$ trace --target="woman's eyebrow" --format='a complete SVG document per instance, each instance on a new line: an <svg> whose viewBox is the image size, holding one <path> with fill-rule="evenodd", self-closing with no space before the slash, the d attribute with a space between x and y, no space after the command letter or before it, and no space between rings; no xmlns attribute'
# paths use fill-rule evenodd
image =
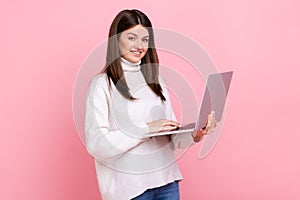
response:
<svg viewBox="0 0 300 200"><path fill-rule="evenodd" d="M138 37L138 35L134 33L130 32L126 34L129 35L130 34L136 36L134 37ZM148 37L150 36L148 35L147 35L142 38Z"/></svg>

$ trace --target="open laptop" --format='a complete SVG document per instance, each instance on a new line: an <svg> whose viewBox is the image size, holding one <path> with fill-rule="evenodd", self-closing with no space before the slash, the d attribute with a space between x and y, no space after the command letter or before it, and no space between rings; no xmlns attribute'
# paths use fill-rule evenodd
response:
<svg viewBox="0 0 300 200"><path fill-rule="evenodd" d="M200 129L206 126L207 118L210 112L213 111L215 112L215 118L217 122L221 120L223 113L229 88L231 82L233 71L218 73L214 74L210 74L206 82L206 86L203 94L201 106L199 110L198 115L196 122L190 123L184 126L178 127L177 129L169 131L163 131L146 134L145 137L149 137L165 135L181 133L192 132Z"/></svg>

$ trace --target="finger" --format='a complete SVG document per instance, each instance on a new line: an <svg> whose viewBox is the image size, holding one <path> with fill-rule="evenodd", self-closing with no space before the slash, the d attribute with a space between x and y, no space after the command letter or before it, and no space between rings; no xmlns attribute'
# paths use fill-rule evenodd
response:
<svg viewBox="0 0 300 200"><path fill-rule="evenodd" d="M212 133L214 129L217 125L217 124L216 120L214 120L210 127L207 128L207 134L208 134Z"/></svg>
<svg viewBox="0 0 300 200"><path fill-rule="evenodd" d="M207 122L207 124L205 128L201 130L203 131L203 134L208 134L212 126L210 122Z"/></svg>
<svg viewBox="0 0 300 200"><path fill-rule="evenodd" d="M171 122L171 125L175 126L173 125L177 126L180 126L180 123L172 120L169 120L170 124Z"/></svg>
<svg viewBox="0 0 300 200"><path fill-rule="evenodd" d="M215 119L213 127L215 128L217 125L217 121Z"/></svg>
<svg viewBox="0 0 300 200"><path fill-rule="evenodd" d="M205 129L206 130L210 129L212 126L212 121L209 119L208 119Z"/></svg>
<svg viewBox="0 0 300 200"><path fill-rule="evenodd" d="M214 115L213 114L209 114L208 118L208 122L211 124L214 120Z"/></svg>
<svg viewBox="0 0 300 200"><path fill-rule="evenodd" d="M164 131L168 131L172 130L177 129L177 126L166 126L162 127L163 132Z"/></svg>
<svg viewBox="0 0 300 200"><path fill-rule="evenodd" d="M215 111L211 111L210 114L211 115L214 120L215 118Z"/></svg>
<svg viewBox="0 0 300 200"><path fill-rule="evenodd" d="M170 120L165 120L163 124L163 126L174 126L178 127L180 124L177 122Z"/></svg>
<svg viewBox="0 0 300 200"><path fill-rule="evenodd" d="M208 116L208 121L214 122L215 120L215 112L213 111L212 110Z"/></svg>

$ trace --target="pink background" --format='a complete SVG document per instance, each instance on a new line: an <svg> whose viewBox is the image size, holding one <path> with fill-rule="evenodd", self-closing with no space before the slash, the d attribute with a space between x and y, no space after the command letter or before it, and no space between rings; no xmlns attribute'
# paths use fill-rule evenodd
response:
<svg viewBox="0 0 300 200"><path fill-rule="evenodd" d="M272 200L287 199L292 200L300 199L300 133L298 129L300 93L298 88L300 67L299 54L300 38L299 12L300 6L298 1L289 0L241 1L237 0L219 1L134 1L112 1L108 2L78 0L42 1L14 1L2 0L0 4L0 52L1 75L0 84L2 96L1 100L0 159L0 200L7 200L53 200L80 200L85 199L92 200L101 199L98 191L93 160L87 153L78 136L72 116L72 98L73 84L81 64L92 49L106 39L111 21L118 12L125 8L137 8L145 12L151 19L154 26L176 30L191 37L205 48L220 71L234 70L235 72L228 100L225 126L221 137L213 151L203 161L197 158L200 145L194 145L179 161L184 177L181 183L181 196L183 200L196 199L268 199Z"/></svg>

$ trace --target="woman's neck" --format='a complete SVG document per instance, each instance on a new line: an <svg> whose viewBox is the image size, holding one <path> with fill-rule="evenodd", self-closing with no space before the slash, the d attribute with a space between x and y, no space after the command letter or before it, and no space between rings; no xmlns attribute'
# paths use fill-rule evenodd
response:
<svg viewBox="0 0 300 200"><path fill-rule="evenodd" d="M129 71L133 72L140 71L141 65L140 67L141 61L141 60L138 62L134 63L129 61L122 57L121 56L120 62L121 60L121 64L123 71Z"/></svg>

